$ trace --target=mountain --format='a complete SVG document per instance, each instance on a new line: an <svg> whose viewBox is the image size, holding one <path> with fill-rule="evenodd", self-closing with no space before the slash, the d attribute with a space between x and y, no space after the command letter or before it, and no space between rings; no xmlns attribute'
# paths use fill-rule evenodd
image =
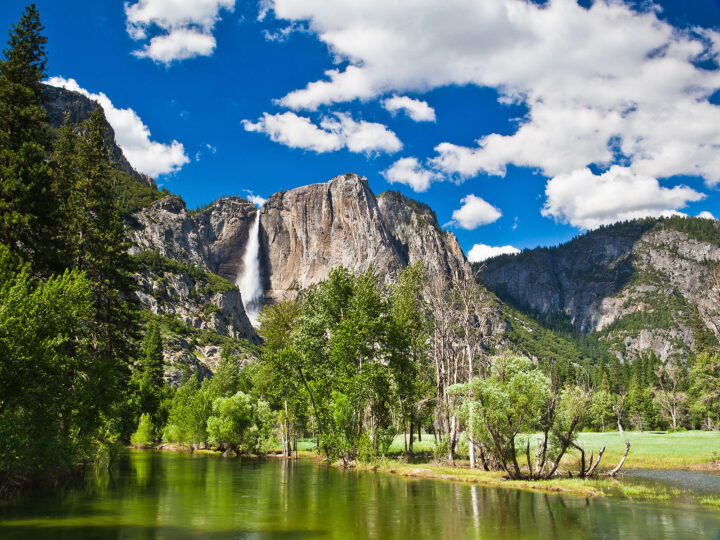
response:
<svg viewBox="0 0 720 540"><path fill-rule="evenodd" d="M136 252L154 250L167 257L201 266L234 283L245 271L243 259L256 213L260 212L258 255L266 302L294 295L296 291L325 280L333 267L343 265L354 271L362 271L371 266L389 283L406 264L422 261L434 272L442 272L448 276L468 276L471 270L454 235L441 229L434 214L430 209L395 192L387 192L375 198L365 179L355 174L344 174L324 183L313 184L273 194L260 211L248 201L238 197L220 198L199 212L189 212L179 198L170 195L135 214L131 236Z"/></svg>
<svg viewBox="0 0 720 540"><path fill-rule="evenodd" d="M433 272L440 272L448 276L468 276L470 268L454 234L440 229L435 214L426 206L415 202L396 192L387 192L376 197L369 188L366 179L354 174L344 174L324 183L317 183L272 195L264 206L260 218L262 271L268 299L280 298L325 279L332 268L342 265L354 271L362 271L372 265L377 273L389 283L406 265L421 261Z"/></svg>
<svg viewBox="0 0 720 540"><path fill-rule="evenodd" d="M496 257L485 262L480 281L503 300L526 313L559 323L569 322L578 334L597 336L617 358L632 360L641 354L652 352L664 360L681 360L693 350L700 335L718 336L718 284L715 280L720 254L720 221L699 218L672 217L639 220L607 226L587 233L559 247L527 250L520 254Z"/></svg>
<svg viewBox="0 0 720 540"><path fill-rule="evenodd" d="M452 232L443 230L431 208L392 190L375 196L364 178L353 173L273 194L261 209L241 197L223 197L199 210L189 211L180 197L158 190L151 179L134 171L115 142L112 130L108 125L108 143L116 170L116 189L138 265L138 297L147 315L161 322L165 337L169 376L177 377L184 366L205 372L214 368L222 345L233 344L251 356L259 340L242 303L247 302L237 285L257 274L255 289L262 290L261 304L295 296L300 290L326 279L331 269L342 264L354 272L372 267L387 284L408 264L422 262L430 275L467 279L474 273ZM675 217L638 220L600 228L555 248L541 248L486 260L478 277L488 300L479 322L488 337L484 344L487 352L510 348L539 359L562 358L573 364L611 354L624 361L651 352L663 359L681 360L704 339L718 339L720 271L720 225L715 220ZM57 128L67 113L73 121L82 121L97 105L75 92L47 87L48 115Z"/></svg>

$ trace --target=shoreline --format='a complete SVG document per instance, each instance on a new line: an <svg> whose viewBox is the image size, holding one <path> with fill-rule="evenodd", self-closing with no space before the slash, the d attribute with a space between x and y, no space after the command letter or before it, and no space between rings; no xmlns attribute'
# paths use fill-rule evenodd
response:
<svg viewBox="0 0 720 540"><path fill-rule="evenodd" d="M510 489L540 493L577 496L585 498L606 497L630 500L644 500L665 501L677 498L684 494L688 495L694 503L719 507L720 495L716 498L710 497L711 503L703 502L709 498L693 492L664 487L652 487L623 482L622 470L617 479L601 476L590 479L583 479L564 475L545 480L513 480L505 478L502 471L485 471L462 466L452 466L435 463L409 463L393 458L385 458L379 461L370 463L356 463L348 467L339 462L332 463L322 456L312 451L300 451L289 457L273 452L260 455L243 454L237 457L257 459L311 460L315 463L349 471L372 472L403 477L409 479L428 479L491 488ZM145 449L193 454L223 456L221 451L208 449L192 449L186 445L163 444ZM718 470L717 464L711 463L689 467L627 467L626 470L690 470L702 472L709 472ZM129 446L128 449L144 449ZM227 456L229 460L236 456Z"/></svg>

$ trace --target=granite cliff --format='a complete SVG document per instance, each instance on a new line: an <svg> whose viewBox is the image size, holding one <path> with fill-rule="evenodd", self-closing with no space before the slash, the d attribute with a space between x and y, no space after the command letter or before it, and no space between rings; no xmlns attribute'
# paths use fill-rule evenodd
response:
<svg viewBox="0 0 720 540"><path fill-rule="evenodd" d="M720 223L710 219L675 217L621 223L590 232L556 248L538 248L513 256L503 256L487 260L480 280L502 299L525 311L543 316L568 320L579 333L597 335L618 358L632 359L643 353L653 352L663 359L681 360L696 346L697 332L709 332L717 337L718 291L715 277L720 255Z"/></svg>

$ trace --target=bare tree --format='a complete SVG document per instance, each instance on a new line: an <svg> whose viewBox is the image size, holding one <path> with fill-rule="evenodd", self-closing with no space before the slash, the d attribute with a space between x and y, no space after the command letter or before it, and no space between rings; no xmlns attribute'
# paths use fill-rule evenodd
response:
<svg viewBox="0 0 720 540"><path fill-rule="evenodd" d="M675 364L658 365L655 370L659 387L654 390L655 400L660 409L661 414L671 425L673 430L677 429L678 423L682 421L685 411L685 406L687 402L687 395L679 389L682 374L679 366Z"/></svg>
<svg viewBox="0 0 720 540"><path fill-rule="evenodd" d="M622 424L622 418L624 413L626 402L627 396L627 392L623 392L618 395L616 403L613 406L613 410L616 416L617 420L618 429L621 435L624 435L624 432Z"/></svg>

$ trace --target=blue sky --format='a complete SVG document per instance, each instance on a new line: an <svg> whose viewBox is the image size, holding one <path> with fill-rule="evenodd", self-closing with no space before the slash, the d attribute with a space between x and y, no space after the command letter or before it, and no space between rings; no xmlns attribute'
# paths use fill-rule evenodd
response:
<svg viewBox="0 0 720 540"><path fill-rule="evenodd" d="M613 3L566 0L528 3L522 0L419 0L413 4L383 0L263 0L255 3L230 0L132 0L128 2L36 1L48 36L49 74L55 83L99 94L130 161L194 207L224 195L262 196L354 171L366 177L375 193L394 188L435 208L440 222L455 232L467 253L477 244L520 248L557 244L586 229L624 218L677 212L720 216L720 109L716 92L720 87L720 3L715 0ZM25 2L7 0L0 5L0 26L6 29L19 18ZM490 252L478 247L474 258Z"/></svg>

